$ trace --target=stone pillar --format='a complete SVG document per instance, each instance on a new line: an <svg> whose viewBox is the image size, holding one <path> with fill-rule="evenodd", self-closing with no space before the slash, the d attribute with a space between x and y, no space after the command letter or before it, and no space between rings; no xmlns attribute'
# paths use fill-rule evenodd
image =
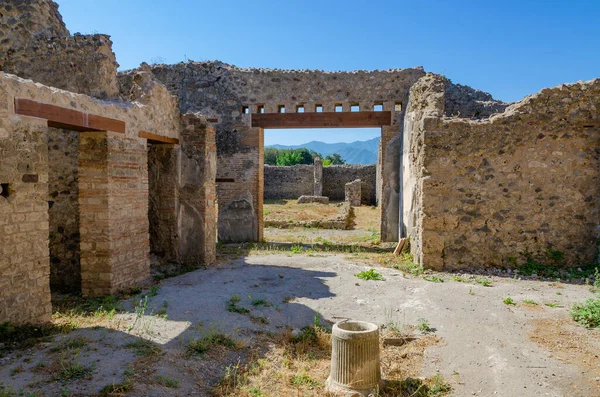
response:
<svg viewBox="0 0 600 397"><path fill-rule="evenodd" d="M361 187L362 182L359 178L353 181L345 184L345 201L349 203L349 205L354 206L360 206L362 198Z"/></svg>
<svg viewBox="0 0 600 397"><path fill-rule="evenodd" d="M179 145L151 143L148 146L148 170L149 192L149 209L150 251L157 256L167 262L177 262L179 258L179 239L178 224L179 202L179 160L180 152Z"/></svg>
<svg viewBox="0 0 600 397"><path fill-rule="evenodd" d="M399 173L400 167L400 133L401 127L397 125L382 127L382 135L380 143L381 147L380 157L381 167L381 193L380 197L381 219L381 241L389 242L398 240L399 232L398 228L399 218L399 198L400 188L399 183L400 177Z"/></svg>
<svg viewBox="0 0 600 397"><path fill-rule="evenodd" d="M179 201L179 261L186 264L207 264L214 263L216 259L216 238L217 224L215 203L216 199L216 152L215 129L206 123L204 119L192 113L181 116L182 125L180 138L181 144L181 155Z"/></svg>
<svg viewBox="0 0 600 397"><path fill-rule="evenodd" d="M149 275L149 246L147 148L143 141L108 132L84 132L80 136L79 171L79 196L81 247L82 293L85 296L98 296L112 294L145 281Z"/></svg>
<svg viewBox="0 0 600 397"><path fill-rule="evenodd" d="M323 166L322 159L318 157L315 157L314 162L314 196L322 196L323 186Z"/></svg>

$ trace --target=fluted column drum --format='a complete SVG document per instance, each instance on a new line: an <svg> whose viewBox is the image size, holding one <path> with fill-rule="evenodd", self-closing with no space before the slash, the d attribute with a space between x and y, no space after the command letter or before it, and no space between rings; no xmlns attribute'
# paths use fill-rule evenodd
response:
<svg viewBox="0 0 600 397"><path fill-rule="evenodd" d="M327 383L327 388L333 392L346 392L352 395L360 394L367 395L378 387L381 380L379 349L379 329L377 325L361 321L343 321L335 324L332 330L332 347L331 370Z"/></svg>

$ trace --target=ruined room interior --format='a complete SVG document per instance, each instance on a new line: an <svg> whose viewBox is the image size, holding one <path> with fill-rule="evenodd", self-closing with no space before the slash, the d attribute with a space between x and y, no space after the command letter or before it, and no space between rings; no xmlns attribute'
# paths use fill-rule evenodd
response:
<svg viewBox="0 0 600 397"><path fill-rule="evenodd" d="M490 94L453 82L443 76L419 68L345 72L243 68L217 61L143 65L134 70L119 71L110 37L104 34L70 35L54 2L45 0L0 3L0 219L0 323L44 323L52 320L52 293L94 298L113 295L151 282L151 267L210 267L217 263L217 244L239 244L263 241L264 129L296 127L381 127L377 193L381 240L388 243L407 237L414 262L426 269L442 272L510 268L524 258L543 258L550 250L561 253L562 267L598 262L600 234L600 115L600 79L548 88L511 104L495 100Z"/></svg>

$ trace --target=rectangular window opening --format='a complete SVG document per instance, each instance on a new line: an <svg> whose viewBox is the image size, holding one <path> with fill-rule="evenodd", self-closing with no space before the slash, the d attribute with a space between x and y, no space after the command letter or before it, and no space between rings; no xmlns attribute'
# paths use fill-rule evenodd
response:
<svg viewBox="0 0 600 397"><path fill-rule="evenodd" d="M257 105L257 113L262 114L266 113L265 112L265 108L264 105Z"/></svg>
<svg viewBox="0 0 600 397"><path fill-rule="evenodd" d="M319 104L315 105L315 112L323 112L323 106Z"/></svg>
<svg viewBox="0 0 600 397"><path fill-rule="evenodd" d="M397 112L401 112L402 110L402 103L400 102L396 102L394 106L394 110Z"/></svg>
<svg viewBox="0 0 600 397"><path fill-rule="evenodd" d="M350 107L350 111L353 112L358 112L360 111L360 107L359 104L352 104Z"/></svg>
<svg viewBox="0 0 600 397"><path fill-rule="evenodd" d="M336 104L335 107L335 112L341 112L343 111L343 107L342 104Z"/></svg>
<svg viewBox="0 0 600 397"><path fill-rule="evenodd" d="M278 113L285 113L286 109L285 110L285 105L278 105Z"/></svg>
<svg viewBox="0 0 600 397"><path fill-rule="evenodd" d="M373 109L374 111L379 112L383 111L383 103L375 103Z"/></svg>
<svg viewBox="0 0 600 397"><path fill-rule="evenodd" d="M304 105L298 105L296 109L296 112L299 113L303 113L305 112L305 108Z"/></svg>
<svg viewBox="0 0 600 397"><path fill-rule="evenodd" d="M3 183L1 184L0 185L0 197L8 198L9 196L9 184L7 183Z"/></svg>
<svg viewBox="0 0 600 397"><path fill-rule="evenodd" d="M249 114L250 112L250 110L248 106L242 106L242 114Z"/></svg>

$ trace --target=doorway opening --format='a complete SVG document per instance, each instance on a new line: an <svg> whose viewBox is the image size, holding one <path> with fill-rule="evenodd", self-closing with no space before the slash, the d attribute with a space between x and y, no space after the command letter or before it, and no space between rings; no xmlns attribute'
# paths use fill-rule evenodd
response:
<svg viewBox="0 0 600 397"><path fill-rule="evenodd" d="M263 223L263 240L277 243L376 246L380 243L381 212L379 206L378 186L380 171L378 164L381 127L363 128L316 128L288 129L264 128L264 152L263 203L262 213ZM346 184L353 183L356 198L354 202L347 201Z"/></svg>

